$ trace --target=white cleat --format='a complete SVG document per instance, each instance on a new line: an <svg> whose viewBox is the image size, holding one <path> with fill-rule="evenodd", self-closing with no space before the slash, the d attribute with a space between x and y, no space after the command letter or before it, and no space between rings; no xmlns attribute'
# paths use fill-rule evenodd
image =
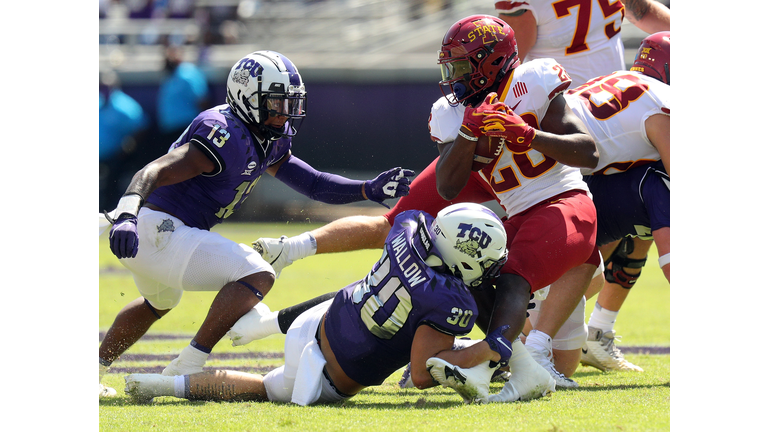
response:
<svg viewBox="0 0 768 432"><path fill-rule="evenodd" d="M287 236L282 236L278 239L270 238L260 238L252 243L253 249L257 251L273 268L276 274L276 278L278 277L283 269L293 263L293 260L289 258L289 252L286 244Z"/></svg>
<svg viewBox="0 0 768 432"><path fill-rule="evenodd" d="M620 350L614 343L620 340L620 336L616 336L615 331L606 332L594 327L588 327L589 332L587 340L582 348L581 364L594 367L602 371L632 371L643 372L642 368L631 363L624 359L623 355Z"/></svg>
<svg viewBox="0 0 768 432"><path fill-rule="evenodd" d="M510 358L509 365L511 373L509 380L498 394L491 395L488 402L506 402L525 401L540 398L556 391L556 382L546 369L536 362L519 339L512 343L513 352Z"/></svg>
<svg viewBox="0 0 768 432"><path fill-rule="evenodd" d="M232 342L232 346L239 346L247 344L255 340L262 339L270 335L280 333L279 326L276 325L276 318L277 312L272 312L266 304L259 302L256 306L240 318L227 333Z"/></svg>
<svg viewBox="0 0 768 432"><path fill-rule="evenodd" d="M400 388L411 388L415 387L412 381L411 370L411 365L409 361L398 384ZM458 350L467 348L483 340L474 340L467 338L456 338L453 343L452 350ZM493 374L492 382L505 382L509 379L507 377L509 373L498 370Z"/></svg>
<svg viewBox="0 0 768 432"><path fill-rule="evenodd" d="M555 381L557 386L563 388L575 388L579 387L577 382L567 377L555 369L553 355L551 350L545 351L538 350L525 344L525 347L528 351L533 359L547 371Z"/></svg>
<svg viewBox="0 0 768 432"><path fill-rule="evenodd" d="M163 395L159 388L168 386L167 381L169 377L156 374L131 374L124 377L126 385L124 390L126 394L130 396L134 403L144 404L151 403L154 397Z"/></svg>
<svg viewBox="0 0 768 432"><path fill-rule="evenodd" d="M497 362L495 367L491 367L489 362L484 362L471 368L465 369L449 363L442 359L433 357L427 360L427 368L434 379L442 385L454 389L463 399L465 403L487 403L490 389L490 381L493 373L498 369L499 365Z"/></svg>
<svg viewBox="0 0 768 432"><path fill-rule="evenodd" d="M114 397L118 394L117 393L115 389L104 385L100 383L99 386L99 398L109 398Z"/></svg>

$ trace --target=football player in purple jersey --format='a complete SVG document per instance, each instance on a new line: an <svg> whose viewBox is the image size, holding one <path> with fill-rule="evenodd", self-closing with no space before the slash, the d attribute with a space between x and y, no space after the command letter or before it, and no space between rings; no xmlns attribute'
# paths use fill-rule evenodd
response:
<svg viewBox="0 0 768 432"><path fill-rule="evenodd" d="M342 401L351 397L366 387L380 385L393 373L410 362L414 385L422 389L441 384L454 388L468 402L487 402L490 379L495 370L511 361L521 368L520 354L526 350L518 340L515 346L503 337L504 327L491 331L484 340L461 349L453 350L455 337L467 334L474 325L478 310L470 289L497 276L507 257L506 234L500 220L493 212L479 204L462 203L447 207L434 218L425 212L410 209L398 215L386 239L381 257L364 278L347 286L324 301L304 311L290 324L285 341L285 365L273 370L264 376L223 370L173 377L156 374L134 374L126 376L126 392L138 402L145 402L156 396L174 396L188 399L280 401L305 405ZM526 383L518 383L522 393L545 393L554 389L554 381L551 389L526 388ZM522 364L537 366L530 356L522 356Z"/></svg>
<svg viewBox="0 0 768 432"><path fill-rule="evenodd" d="M111 250L131 272L141 296L120 311L99 347L100 379L100 396L116 395L115 390L101 385L101 379L112 362L144 335L150 326L178 304L184 291L218 291L206 318L191 342L163 372L166 376L200 373L212 348L240 317L254 307L270 291L275 279L275 271L255 250L208 231L239 208L265 172L303 194L323 203L340 204L366 200L382 203L386 199L408 195L412 171L394 167L371 180L359 181L315 170L310 165L291 154L292 140L305 116L306 90L298 70L288 58L274 51L256 51L239 60L232 68L228 77L226 103L200 113L164 155L148 164L136 173L114 211L109 213Z"/></svg>

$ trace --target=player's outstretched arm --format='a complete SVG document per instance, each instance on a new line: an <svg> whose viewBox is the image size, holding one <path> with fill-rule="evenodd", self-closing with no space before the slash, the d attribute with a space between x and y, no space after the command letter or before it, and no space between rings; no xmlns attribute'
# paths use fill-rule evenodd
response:
<svg viewBox="0 0 768 432"><path fill-rule="evenodd" d="M428 359L434 357L440 358L455 366L467 369L478 365L484 362L493 361L497 362L502 360L502 356L491 348L487 340L459 350L452 350L455 337L441 332L427 325L421 325L417 330L412 344L411 355L411 372L414 385L418 388L422 389L438 385L433 379L426 365Z"/></svg>
<svg viewBox="0 0 768 432"><path fill-rule="evenodd" d="M407 195L410 189L410 177L416 175L414 171L397 167L382 173L374 179L363 181L349 179L339 175L318 171L302 160L289 153L286 157L277 164L266 171L296 191L314 200L330 204L343 204L366 200L370 200L388 207L383 201L389 198L395 198Z"/></svg>

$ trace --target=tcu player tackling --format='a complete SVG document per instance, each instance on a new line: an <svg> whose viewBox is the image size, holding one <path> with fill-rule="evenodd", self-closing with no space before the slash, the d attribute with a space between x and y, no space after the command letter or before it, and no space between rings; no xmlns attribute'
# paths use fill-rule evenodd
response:
<svg viewBox="0 0 768 432"><path fill-rule="evenodd" d="M164 155L138 171L111 216L114 220L110 233L110 249L131 272L141 296L120 311L99 348L100 378L100 396L113 396L117 392L101 384L101 379L112 362L146 333L150 326L178 304L184 291L218 291L207 316L189 346L163 371L166 376L201 372L211 349L241 316L247 312L269 292L275 280L274 270L257 252L208 231L239 208L264 173L268 173L310 198L327 203L340 204L369 199L377 202L407 194L411 171L394 168L369 181L357 181L318 171L291 154L292 140L305 116L306 90L298 70L289 59L273 51L257 51L243 58L232 67L227 80L227 103L200 113Z"/></svg>
<svg viewBox="0 0 768 432"><path fill-rule="evenodd" d="M437 141L441 155L414 179L408 196L400 199L395 207L383 217L358 216L343 218L311 232L290 238L256 240L254 246L279 269L296 260L317 253L340 252L380 246L396 215L403 210L419 209L433 215L452 203L500 201L509 215L506 221L510 257L495 288L474 292L480 312L477 323L486 332L503 324L512 326L505 335L512 341L522 330L531 293L554 282L550 295L558 300L550 303L555 311L528 336L526 344L532 355L552 376L560 387L574 387L578 384L557 371L553 364L551 338L582 301L583 295L600 261L595 243L596 215L587 187L577 167L594 167L599 162L595 144L584 126L567 106L562 94L572 82L560 64L550 60L542 60L520 65L513 30L499 18L475 14L451 25L443 40L439 58L446 95L434 104L429 123L433 140ZM470 131L463 132L469 139L459 135L465 112L476 112L481 126L484 113L467 106L481 104L487 96L493 99L497 95L509 105L504 112L495 111L488 115L512 118L513 112L521 112L523 128L518 128L527 144L516 146L508 139L509 146L496 162L489 164L480 172L471 172L475 143ZM575 348L579 348L587 337L583 319L572 324ZM498 399L515 400L503 391ZM536 215L547 214L545 219L532 218ZM561 231L553 227L566 224Z"/></svg>
<svg viewBox="0 0 768 432"><path fill-rule="evenodd" d="M411 361L414 381L419 389L435 386L434 375L455 388L470 401L487 401L489 380L493 371L516 356L513 350L521 351L521 346L514 348L502 335L502 329L492 332L485 341L461 350L451 350L455 337L469 333L477 316L477 308L468 287L495 277L506 259L506 236L499 217L485 207L473 204L458 204L445 209L435 218L420 211L407 211L398 215L386 239L382 256L366 277L343 288L332 298L305 311L290 325L285 341L285 364L264 376L227 371L216 371L188 376L168 377L160 375L133 374L126 377L126 392L139 401L146 401L156 396L172 396L191 399L279 401L306 405L341 401L351 397L366 387L379 385L395 371ZM446 366L450 371L467 372L472 379L461 383L445 377ZM246 332L259 331L249 327L260 324L243 317L232 330Z"/></svg>

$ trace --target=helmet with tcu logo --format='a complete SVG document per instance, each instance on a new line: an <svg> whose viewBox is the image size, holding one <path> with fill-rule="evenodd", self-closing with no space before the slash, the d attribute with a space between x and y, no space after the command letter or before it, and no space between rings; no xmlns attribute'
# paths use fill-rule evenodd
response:
<svg viewBox="0 0 768 432"><path fill-rule="evenodd" d="M511 70L520 65L517 45L512 28L500 18L488 15L474 15L462 19L452 25L444 36L439 54L438 63L441 67L442 79L440 83L442 92L453 106L459 103L474 104L482 100L488 92Z"/></svg>
<svg viewBox="0 0 768 432"><path fill-rule="evenodd" d="M443 261L455 276L460 277L467 286L474 287L478 286L485 280L495 279L499 274L501 268L507 261L507 236L501 221L495 213L486 207L476 203L459 203L447 207L439 212L430 229L431 235Z"/></svg>
<svg viewBox="0 0 768 432"><path fill-rule="evenodd" d="M238 118L248 124L255 126L266 139L276 139L282 137L291 137L296 134L305 115L306 103L306 90L298 70L288 58L276 52L263 50L254 52L242 58L232 67L227 80L227 92L226 101ZM276 116L288 117L286 123L280 128L264 124L268 118Z"/></svg>
<svg viewBox="0 0 768 432"><path fill-rule="evenodd" d="M642 42L639 48L632 66L629 70L636 71L670 85L670 31L664 31L655 33L646 37Z"/></svg>

